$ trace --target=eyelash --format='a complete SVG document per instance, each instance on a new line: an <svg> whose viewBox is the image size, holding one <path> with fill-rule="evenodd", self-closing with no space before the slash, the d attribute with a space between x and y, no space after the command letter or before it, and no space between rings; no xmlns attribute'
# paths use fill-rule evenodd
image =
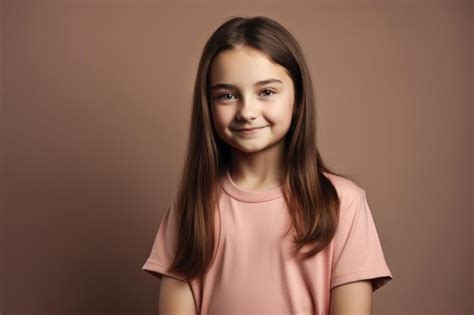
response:
<svg viewBox="0 0 474 315"><path fill-rule="evenodd" d="M223 96L230 95L234 95L231 93L224 93L220 95L217 98L217 100L219 100L223 98ZM266 89L261 92L263 92L268 91L273 93L269 95L266 96L271 96L275 94L278 94L274 91L269 89Z"/></svg>

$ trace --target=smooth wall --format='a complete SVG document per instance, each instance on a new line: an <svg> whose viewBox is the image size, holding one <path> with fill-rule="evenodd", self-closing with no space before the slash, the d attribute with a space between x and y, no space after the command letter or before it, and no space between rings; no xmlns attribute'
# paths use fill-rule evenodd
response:
<svg viewBox="0 0 474 315"><path fill-rule="evenodd" d="M474 4L469 1L319 1L237 2L81 1L36 1L6 0L0 5L0 92L1 123L0 314L157 314L160 281L140 270L150 251L160 219L169 205L183 164L191 107L193 82L203 44L216 27L232 16L268 15L285 25L299 41L309 63L318 102L318 139L324 160L337 171L354 174L366 191L386 259L395 279L374 294L374 314L433 315L461 315L474 313L473 274L473 128L473 82Z"/></svg>

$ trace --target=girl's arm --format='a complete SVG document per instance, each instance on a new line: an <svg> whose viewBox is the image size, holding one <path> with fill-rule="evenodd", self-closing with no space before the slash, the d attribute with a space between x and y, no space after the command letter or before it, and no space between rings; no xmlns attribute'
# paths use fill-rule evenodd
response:
<svg viewBox="0 0 474 315"><path fill-rule="evenodd" d="M171 315L175 314L184 315L196 315L195 305L191 289L189 283L184 281L179 280L163 275L161 283L159 298L159 315Z"/></svg>
<svg viewBox="0 0 474 315"><path fill-rule="evenodd" d="M330 307L330 315L372 315L372 284L370 280L366 280L362 281L358 281L341 285L336 287L331 290Z"/></svg>

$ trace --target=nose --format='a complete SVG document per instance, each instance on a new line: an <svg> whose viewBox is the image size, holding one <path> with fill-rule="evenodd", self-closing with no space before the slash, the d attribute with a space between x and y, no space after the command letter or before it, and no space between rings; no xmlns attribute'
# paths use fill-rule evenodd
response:
<svg viewBox="0 0 474 315"><path fill-rule="evenodd" d="M259 107L256 101L251 100L250 97L245 98L241 97L242 100L239 105L239 108L236 115L238 119L243 120L251 120L258 116Z"/></svg>

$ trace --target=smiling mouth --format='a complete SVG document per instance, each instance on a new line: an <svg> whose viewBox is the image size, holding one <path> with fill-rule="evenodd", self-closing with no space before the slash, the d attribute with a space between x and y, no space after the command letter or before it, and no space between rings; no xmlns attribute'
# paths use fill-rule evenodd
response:
<svg viewBox="0 0 474 315"><path fill-rule="evenodd" d="M263 129L268 126L264 126L262 127L258 127L251 129L237 129L233 131L236 131L239 135L246 136L250 136L256 134L262 129Z"/></svg>
<svg viewBox="0 0 474 315"><path fill-rule="evenodd" d="M260 127L251 128L239 129L234 129L234 131L252 131L258 129L260 129L265 127L267 126L264 126Z"/></svg>

